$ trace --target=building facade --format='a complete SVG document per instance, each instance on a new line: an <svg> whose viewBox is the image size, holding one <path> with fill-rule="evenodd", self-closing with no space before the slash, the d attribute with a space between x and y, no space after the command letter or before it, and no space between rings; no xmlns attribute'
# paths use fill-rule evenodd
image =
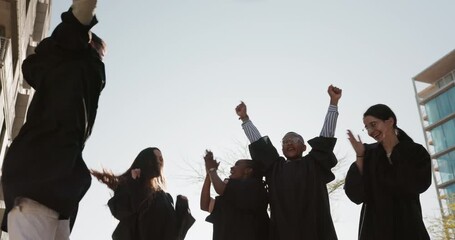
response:
<svg viewBox="0 0 455 240"><path fill-rule="evenodd" d="M0 0L0 79L1 83L0 100L0 125L1 129L0 136L0 163L2 163L8 147L24 123L26 112L34 92L32 88L23 80L21 69L22 61L33 52L38 43L47 35L50 26L51 0ZM3 216L4 208L3 195L0 193L0 222ZM2 234L1 239L7 239L6 235Z"/></svg>
<svg viewBox="0 0 455 240"><path fill-rule="evenodd" d="M425 137L427 146L432 158L433 171L433 175L443 220L455 219L455 116L455 50L452 51L413 78L413 82ZM455 237L455 232L450 227L445 230L447 238Z"/></svg>

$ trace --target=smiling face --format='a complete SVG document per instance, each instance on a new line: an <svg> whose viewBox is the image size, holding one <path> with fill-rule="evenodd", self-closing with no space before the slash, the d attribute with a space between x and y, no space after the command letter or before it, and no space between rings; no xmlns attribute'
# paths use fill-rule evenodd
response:
<svg viewBox="0 0 455 240"><path fill-rule="evenodd" d="M301 158L303 153L306 149L306 145L305 145L302 137L298 134L293 132L289 132L283 137L282 142L282 151L285 157L289 160L293 160Z"/></svg>
<svg viewBox="0 0 455 240"><path fill-rule="evenodd" d="M363 120L364 124L369 136L376 140L376 141L380 143L383 141L386 136L389 136L394 133L394 122L393 118L390 118L386 120L382 120L378 118L368 115L363 118Z"/></svg>

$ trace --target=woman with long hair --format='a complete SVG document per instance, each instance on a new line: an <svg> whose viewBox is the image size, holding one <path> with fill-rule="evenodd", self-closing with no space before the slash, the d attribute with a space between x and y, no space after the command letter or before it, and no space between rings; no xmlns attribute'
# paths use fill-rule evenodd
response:
<svg viewBox="0 0 455 240"><path fill-rule="evenodd" d="M359 231L359 240L397 240L402 239L425 240L430 239L423 222L419 195L427 190L431 183L431 161L429 153L423 146L415 142L401 129L397 125L397 118L391 109L382 103L370 107L363 115L363 121L369 136L377 141L372 144L363 144L359 137L355 138L352 132L348 129L348 138L356 153L356 160L351 166L346 177L345 191L350 200L357 204L362 204Z"/></svg>
<svg viewBox="0 0 455 240"><path fill-rule="evenodd" d="M113 216L119 220L119 223L112 235L113 240L136 240L149 239L172 240L184 239L186 232L194 221L189 212L187 198L178 195L176 209L174 209L173 200L170 194L164 191L165 183L165 179L162 172L163 168L163 159L160 149L153 147L144 149L140 152L128 170L120 175L116 175L111 172L106 170L100 171L92 170L92 175L96 177L99 181L105 184L114 191L114 196L107 202Z"/></svg>

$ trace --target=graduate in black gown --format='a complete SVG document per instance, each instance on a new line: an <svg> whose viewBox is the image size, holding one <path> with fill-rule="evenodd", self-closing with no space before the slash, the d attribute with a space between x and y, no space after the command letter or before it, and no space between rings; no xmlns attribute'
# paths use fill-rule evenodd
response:
<svg viewBox="0 0 455 240"><path fill-rule="evenodd" d="M213 240L268 240L268 231L269 217L267 211L268 202L266 189L262 180L262 176L256 167L255 163L251 160L245 159L238 160L231 169L231 174L227 180L221 180L217 173L219 163L214 160L212 152L207 151L204 159L207 173L201 193L201 209L211 213L206 220L213 223ZM219 195L214 200L210 195L210 191L211 183Z"/></svg>
<svg viewBox="0 0 455 240"><path fill-rule="evenodd" d="M249 148L252 159L258 163L265 175L269 191L269 199L271 207L270 239L277 240L336 240L337 238L330 211L329 198L326 185L336 178L330 170L338 163L333 151L336 141L334 135L338 113L337 109L338 102L341 97L341 89L330 85L327 90L330 97L330 104L320 136L307 141L312 149L307 155L303 156L306 146L302 136L294 132L286 133L282 140L282 150L285 157L281 157L267 136L262 137L248 116L246 106L243 102L236 107L236 112L242 122L242 126L251 144ZM291 115L278 118L281 124Z"/></svg>
<svg viewBox="0 0 455 240"><path fill-rule="evenodd" d="M363 121L369 136L377 141L372 144L363 144L360 138L355 138L352 132L348 130L348 137L356 153L356 160L351 166L346 177L345 190L348 197L356 204L362 204L359 229L359 240L399 240L403 239L422 240L430 239L423 222L419 195L427 190L431 183L431 161L429 153L423 146L413 141L404 131L397 127L397 118L391 109L383 104L372 105L364 114Z"/></svg>
<svg viewBox="0 0 455 240"><path fill-rule="evenodd" d="M140 152L128 170L123 175L115 175L108 171L103 170L102 172L92 170L92 174L101 182L107 185L110 189L114 190L114 196L107 202L113 216L119 220L119 223L112 235L112 240L147 240L151 239L168 240L179 240L184 239L186 232L194 222L188 208L188 202L186 197L178 196L177 200L176 209L174 209L173 199L170 194L163 191L165 180L162 174L163 164L163 158L159 148L146 148Z"/></svg>

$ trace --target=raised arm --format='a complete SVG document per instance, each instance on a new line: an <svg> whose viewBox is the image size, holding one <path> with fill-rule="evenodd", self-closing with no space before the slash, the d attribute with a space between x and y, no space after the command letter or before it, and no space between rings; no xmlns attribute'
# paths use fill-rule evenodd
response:
<svg viewBox="0 0 455 240"><path fill-rule="evenodd" d="M72 9L72 11L74 15L82 25L89 25L95 15L95 10L97 2L97 0L73 0Z"/></svg>
<svg viewBox="0 0 455 240"><path fill-rule="evenodd" d="M330 97L330 103L327 114L325 118L324 124L320 134L320 136L325 137L334 137L336 128L337 119L339 114L338 113L338 102L342 95L342 90L332 85L330 85L327 91Z"/></svg>
<svg viewBox="0 0 455 240"><path fill-rule="evenodd" d="M235 109L237 114L242 122L242 127L246 135L250 142L251 143L252 143L258 140L262 137L260 133L249 118L249 117L247 113L247 108L244 102L242 101Z"/></svg>
<svg viewBox="0 0 455 240"><path fill-rule="evenodd" d="M207 150L206 149L206 154L204 157L206 170L209 176L215 190L219 195L223 195L226 185L217 174L217 171L219 164L213 157L213 153L211 151Z"/></svg>
<svg viewBox="0 0 455 240"><path fill-rule="evenodd" d="M215 200L210 196L210 191L211 183L209 174L207 172L207 174L204 181L201 193L200 202L200 206L201 210L209 212L212 212Z"/></svg>

